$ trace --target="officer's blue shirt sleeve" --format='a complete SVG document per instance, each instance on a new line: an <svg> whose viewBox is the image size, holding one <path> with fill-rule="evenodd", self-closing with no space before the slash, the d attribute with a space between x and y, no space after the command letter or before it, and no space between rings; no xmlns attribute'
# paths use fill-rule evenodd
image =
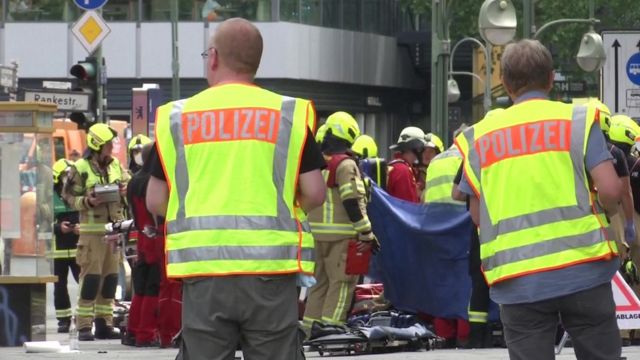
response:
<svg viewBox="0 0 640 360"><path fill-rule="evenodd" d="M594 167L603 162L608 160L612 160L613 158L609 151L607 150L605 138L598 123L593 123L587 142L587 147L585 157L585 164L587 171L591 171ZM465 176L463 176L458 186L458 190L469 195L475 195Z"/></svg>

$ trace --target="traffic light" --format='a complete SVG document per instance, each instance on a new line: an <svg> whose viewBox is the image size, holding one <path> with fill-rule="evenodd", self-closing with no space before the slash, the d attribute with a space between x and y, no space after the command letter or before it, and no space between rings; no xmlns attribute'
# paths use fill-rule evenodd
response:
<svg viewBox="0 0 640 360"><path fill-rule="evenodd" d="M75 112L70 114L69 119L78 124L79 128L87 130L93 123L98 121L99 112L98 107L99 86L98 59L95 57L87 57L84 61L80 61L70 68L70 74L77 79L76 87L72 91L79 91L89 95L89 103L88 112Z"/></svg>

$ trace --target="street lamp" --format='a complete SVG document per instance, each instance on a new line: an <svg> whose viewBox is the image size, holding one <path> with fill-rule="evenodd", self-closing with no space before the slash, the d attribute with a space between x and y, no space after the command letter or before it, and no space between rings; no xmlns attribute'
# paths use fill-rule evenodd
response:
<svg viewBox="0 0 640 360"><path fill-rule="evenodd" d="M455 52L460 45L465 42L473 42L482 48L485 59L486 68L484 84L485 87L483 101L483 106L485 114L490 110L491 104L491 75L492 71L491 52L491 45L490 43L486 46L478 40L472 37L465 37L457 42L452 49L450 57L451 58L449 72L450 77L453 73L454 75L453 66L453 61ZM450 89L452 86L451 82L455 83L456 88L458 83L452 78L450 78L449 83ZM467 73L459 73L463 75ZM480 80L482 78L476 77Z"/></svg>
<svg viewBox="0 0 640 360"><path fill-rule="evenodd" d="M478 21L479 31L482 38L487 42L494 45L504 45L510 42L514 37L516 32L517 26L516 10L513 4L510 0L485 0L481 7Z"/></svg>
<svg viewBox="0 0 640 360"><path fill-rule="evenodd" d="M478 23L481 36L488 42L495 45L503 45L509 42L515 34L515 27L516 23L514 6L511 0L485 0L481 6ZM600 21L594 18L594 1L590 0L590 15L588 19L558 19L545 24L533 35L533 39L538 38L543 31L554 25L566 23L591 23L591 29L583 35L580 48L576 58L578 64L583 71L591 72L597 70L603 65L606 58L602 40L599 34L593 32L593 25ZM529 38L535 27L533 24L533 4L536 0L523 0L525 13L525 37Z"/></svg>

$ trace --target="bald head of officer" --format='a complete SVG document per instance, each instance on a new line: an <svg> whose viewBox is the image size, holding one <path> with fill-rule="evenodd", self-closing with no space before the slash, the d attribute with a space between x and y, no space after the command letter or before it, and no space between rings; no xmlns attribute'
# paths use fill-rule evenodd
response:
<svg viewBox="0 0 640 360"><path fill-rule="evenodd" d="M553 62L552 56L546 47L536 40L525 39L514 43L507 45L502 55L501 62L501 78L503 85L511 99L514 100L526 92L535 90L547 93L552 89L554 77Z"/></svg>
<svg viewBox="0 0 640 360"><path fill-rule="evenodd" d="M262 37L258 29L250 21L240 18L231 18L223 22L219 25L210 39L208 49L203 55L207 60L207 79L210 86L214 86L220 83L232 81L252 82L259 67L263 48L263 42Z"/></svg>

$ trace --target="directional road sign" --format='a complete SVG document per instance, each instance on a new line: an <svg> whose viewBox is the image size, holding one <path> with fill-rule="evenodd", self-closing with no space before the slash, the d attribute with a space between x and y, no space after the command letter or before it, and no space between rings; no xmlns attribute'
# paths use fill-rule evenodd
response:
<svg viewBox="0 0 640 360"><path fill-rule="evenodd" d="M95 10L100 8L106 4L108 0L74 0L75 4L82 9L87 10Z"/></svg>
<svg viewBox="0 0 640 360"><path fill-rule="evenodd" d="M602 69L602 94L601 99L610 109L614 113L622 113L636 119L640 119L640 31L602 31L603 42L607 57L607 61Z"/></svg>
<svg viewBox="0 0 640 360"><path fill-rule="evenodd" d="M72 32L90 54L95 50L111 31L106 23L99 14L94 11L86 11L74 25L72 29Z"/></svg>
<svg viewBox="0 0 640 360"><path fill-rule="evenodd" d="M59 111L77 112L88 111L90 106L89 93L66 91L58 91L51 89L44 89L40 90L24 90L24 100L29 101L42 102L56 104Z"/></svg>

